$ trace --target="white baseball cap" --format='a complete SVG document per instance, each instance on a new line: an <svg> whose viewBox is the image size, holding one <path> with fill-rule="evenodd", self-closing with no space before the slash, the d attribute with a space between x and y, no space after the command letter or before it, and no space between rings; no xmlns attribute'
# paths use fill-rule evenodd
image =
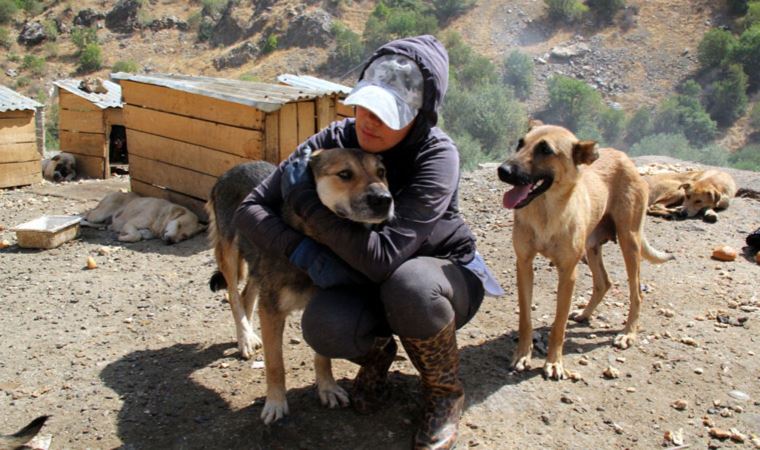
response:
<svg viewBox="0 0 760 450"><path fill-rule="evenodd" d="M400 55L383 55L374 60L367 68L362 79L353 89L349 96L342 102L346 105L364 107L373 113L379 118L390 128L394 130L400 130L413 121L422 105L423 95L423 76L417 64L410 58Z"/></svg>

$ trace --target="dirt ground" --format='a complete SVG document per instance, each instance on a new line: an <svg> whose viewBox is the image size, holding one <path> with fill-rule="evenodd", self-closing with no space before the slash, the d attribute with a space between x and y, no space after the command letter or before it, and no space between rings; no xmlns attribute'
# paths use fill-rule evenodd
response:
<svg viewBox="0 0 760 450"><path fill-rule="evenodd" d="M392 365L390 403L375 414L360 417L350 409L323 409L316 396L310 350L301 337L298 316L292 317L286 328L285 347L290 417L269 427L259 419L265 391L263 370L236 356L232 317L222 294L209 292L208 279L216 267L204 235L170 247L158 241L121 245L109 231L83 228L78 238L52 250L27 250L14 245L0 251L0 433L13 432L39 414L53 415L42 432L52 437L51 448L84 448L407 449L420 411L418 376L406 358ZM607 245L607 267L615 284L590 325L570 325L565 347L566 366L582 374L583 381L549 381L542 378L543 346L553 319L556 273L544 258L536 260L534 371L513 374L507 366L516 344L517 313L514 258L510 240L512 213L501 208L502 191L492 167L463 175L461 198L463 212L479 238L479 248L508 293L502 298L487 298L476 317L458 332L467 402L460 430L460 448L504 449L509 448L628 449L677 448L760 448L760 289L760 268L742 248L746 234L760 226L760 200L738 197L715 225L696 220L670 221L648 218L646 233L654 247L674 253L678 259L658 267L644 262L641 273L645 299L639 344L623 352L610 346L627 313L627 280L618 248ZM0 191L0 239L15 244L13 226L45 214L76 214L91 208L108 192L129 186L126 178L55 185L49 184ZM575 301L580 305L590 296L591 280L588 268L581 266ZM713 246L728 244L741 253L733 263L711 260ZM347 387L357 367L345 361L334 362L336 377ZM710 427L735 431L734 440L711 437ZM760 185L760 174L744 173L738 184ZM619 379L606 379L602 372L610 366L620 371ZM84 269L88 255L98 262L95 270ZM666 441L666 432L677 437Z"/></svg>

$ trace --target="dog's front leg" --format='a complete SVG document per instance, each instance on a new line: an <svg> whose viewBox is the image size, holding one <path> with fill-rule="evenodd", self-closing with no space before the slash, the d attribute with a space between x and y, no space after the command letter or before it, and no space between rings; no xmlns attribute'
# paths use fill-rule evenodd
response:
<svg viewBox="0 0 760 450"><path fill-rule="evenodd" d="M262 306L258 309L264 350L267 391L265 405L260 416L266 425L282 418L289 413L286 396L284 363L282 350L283 344L283 333L286 314L276 310L276 298L266 302L262 302ZM261 295L274 295L270 291Z"/></svg>
<svg viewBox="0 0 760 450"><path fill-rule="evenodd" d="M139 229L135 225L131 223L126 223L123 227L117 239L122 242L137 242L141 240L142 236Z"/></svg>
<svg viewBox="0 0 760 450"><path fill-rule="evenodd" d="M536 253L522 255L518 254L517 261L518 298L519 310L519 335L518 346L513 355L511 367L518 371L523 371L530 368L531 363L532 343L532 327L531 310L533 283L533 261Z"/></svg>
<svg viewBox="0 0 760 450"><path fill-rule="evenodd" d="M343 388L338 385L333 376L330 359L321 355L315 353L314 363L315 365L316 381L320 400L322 404L330 408L343 407L349 405L349 395Z"/></svg>
<svg viewBox="0 0 760 450"><path fill-rule="evenodd" d="M570 310L573 291L577 274L577 260L567 263L557 263L559 279L557 293L557 303L556 307L555 318L549 338L548 352L544 369L544 373L545 377L557 380L562 380L569 376L563 365L563 346L567 322Z"/></svg>

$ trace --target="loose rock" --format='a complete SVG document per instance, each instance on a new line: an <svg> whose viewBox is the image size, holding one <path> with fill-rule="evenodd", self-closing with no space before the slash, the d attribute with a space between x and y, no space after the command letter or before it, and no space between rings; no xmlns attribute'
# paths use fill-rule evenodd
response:
<svg viewBox="0 0 760 450"><path fill-rule="evenodd" d="M738 254L736 250L729 246L720 246L715 248L714 249L712 255L713 259L721 261L734 261Z"/></svg>
<svg viewBox="0 0 760 450"><path fill-rule="evenodd" d="M614 379L619 378L620 373L618 369L614 368L615 367L608 366L602 373L605 378L610 379Z"/></svg>

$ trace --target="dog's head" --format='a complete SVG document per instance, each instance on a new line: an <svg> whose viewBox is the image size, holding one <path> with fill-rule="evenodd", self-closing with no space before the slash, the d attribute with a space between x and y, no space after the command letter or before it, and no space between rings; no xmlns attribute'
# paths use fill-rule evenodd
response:
<svg viewBox="0 0 760 450"><path fill-rule="evenodd" d="M51 158L51 163L53 168L52 175L53 180L57 182L64 181L72 181L76 175L76 161L73 155L66 153L59 153Z"/></svg>
<svg viewBox="0 0 760 450"><path fill-rule="evenodd" d="M162 230L161 239L167 244L174 244L185 240L206 229L206 226L200 223L197 216L185 207L173 204L167 212Z"/></svg>
<svg viewBox="0 0 760 450"><path fill-rule="evenodd" d="M714 209L721 200L722 195L715 186L710 183L698 181L694 183L684 183L679 188L684 190L684 201L681 210L681 215L687 217L694 217L708 209Z"/></svg>
<svg viewBox="0 0 760 450"><path fill-rule="evenodd" d="M503 207L518 209L526 206L553 187L557 187L574 183L579 173L578 166L582 164L590 164L599 157L596 141L580 141L573 133L562 127L543 124L539 122L533 125L526 135L519 140L515 153L497 168L500 181L513 185L512 189L505 193L503 200Z"/></svg>
<svg viewBox="0 0 760 450"><path fill-rule="evenodd" d="M378 224L390 220L393 216L394 211L393 198L389 190L384 166L379 156L356 149L335 148L328 150L317 150L312 155L310 166L315 179L318 194L322 203L339 216L359 223Z"/></svg>

